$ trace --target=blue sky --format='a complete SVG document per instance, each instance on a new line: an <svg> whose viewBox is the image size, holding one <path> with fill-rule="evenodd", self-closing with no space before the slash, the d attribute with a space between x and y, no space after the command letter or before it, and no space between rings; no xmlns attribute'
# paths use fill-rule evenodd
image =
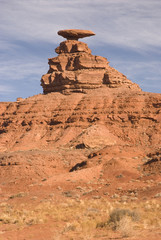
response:
<svg viewBox="0 0 161 240"><path fill-rule="evenodd" d="M111 65L124 74L131 80L139 84L144 91L161 93L161 0L63 0L0 0L0 97L0 101L15 101L17 97L21 97L25 98L37 94L42 93L42 89L40 85L41 76L48 72L48 58L56 56L55 49L64 39L56 34L58 30L71 28L93 30L96 34L96 36L81 40L86 42L91 49L93 54L103 56L107 58Z"/></svg>

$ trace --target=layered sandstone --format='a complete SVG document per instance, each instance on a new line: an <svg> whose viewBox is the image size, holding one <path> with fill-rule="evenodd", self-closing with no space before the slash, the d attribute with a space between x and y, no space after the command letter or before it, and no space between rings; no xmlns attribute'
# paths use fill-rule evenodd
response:
<svg viewBox="0 0 161 240"><path fill-rule="evenodd" d="M109 91L103 88L98 91L96 88L87 94L79 93L74 93L70 95L66 95L59 93L52 93L45 95L39 95L20 101L9 103L0 103L0 151L12 150L39 149L51 149L55 146L71 146L75 147L79 144L83 144L88 148L93 148L93 146L100 148L106 145L125 144L131 144L134 149L137 144L143 147L159 147L161 143L161 94L147 93L140 91L130 91L125 89L120 92L120 88L109 88Z"/></svg>
<svg viewBox="0 0 161 240"><path fill-rule="evenodd" d="M61 33L62 36L67 37L68 40L60 43L60 46L56 48L56 52L58 56L49 59L49 69L48 73L42 76L41 83L44 93L55 92L69 93L74 92L86 92L90 89L103 88L117 88L123 86L130 89L140 90L140 87L136 84L127 79L126 76L119 72L115 69L109 66L109 63L106 58L99 56L95 56L91 54L91 52L86 43L75 40L71 40L81 36L90 35L88 32L83 34L79 33L74 35L70 34L64 30L66 32ZM76 35L78 37L73 37Z"/></svg>

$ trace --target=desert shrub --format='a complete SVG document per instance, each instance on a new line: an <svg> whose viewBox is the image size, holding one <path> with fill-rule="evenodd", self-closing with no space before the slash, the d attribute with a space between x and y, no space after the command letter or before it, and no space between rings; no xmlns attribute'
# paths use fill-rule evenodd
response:
<svg viewBox="0 0 161 240"><path fill-rule="evenodd" d="M128 237L132 235L134 235L134 223L131 218L132 217L124 216L118 223L116 227L117 230L121 233L122 237Z"/></svg>
<svg viewBox="0 0 161 240"><path fill-rule="evenodd" d="M126 223L128 218L129 223L130 222L135 222L139 220L139 214L135 211L134 211L127 209L121 209L117 208L115 209L110 213L108 221L100 223L97 224L97 227L109 227L113 229L114 230L118 230L126 218Z"/></svg>
<svg viewBox="0 0 161 240"><path fill-rule="evenodd" d="M118 225L116 224L122 220L122 218L127 217L131 218L132 222L133 220L134 222L139 220L139 216L137 212L135 211L134 211L127 209L122 209L116 208L118 209L114 209L111 213L109 217L109 221L108 222L109 224L112 223L116 225Z"/></svg>

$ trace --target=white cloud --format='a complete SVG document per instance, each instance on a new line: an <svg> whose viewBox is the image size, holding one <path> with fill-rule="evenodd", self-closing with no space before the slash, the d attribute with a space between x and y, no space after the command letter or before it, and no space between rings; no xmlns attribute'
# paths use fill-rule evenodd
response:
<svg viewBox="0 0 161 240"><path fill-rule="evenodd" d="M131 59L132 60L122 61L118 61L116 60L113 66L114 67L118 70L123 72L127 77L128 78L134 82L135 82L144 90L142 91L156 92L161 93L161 83L160 85L161 78L161 74L160 61L134 61Z"/></svg>
<svg viewBox="0 0 161 240"><path fill-rule="evenodd" d="M124 70L125 70L127 74L134 74L132 75L139 74L141 72L143 72L146 68L146 71L149 71L147 72L152 74L156 73L159 76L161 76L161 74L160 61L135 61L131 59L132 60L125 60L127 61L121 60L123 61L117 61L116 59L115 64L116 65L120 67L120 68L124 68ZM137 72L136 70L137 68Z"/></svg>
<svg viewBox="0 0 161 240"><path fill-rule="evenodd" d="M28 81L33 81L35 80L40 81L41 77L41 75L46 73L48 69L47 68L47 62L43 62L43 60L36 58L35 58L31 60L30 58L24 60L23 58L19 59L12 59L2 63L0 66L0 68L1 78L5 79L9 81L10 80L14 82L14 80L18 81L18 80L22 81L25 77L26 80L28 78L27 82Z"/></svg>
<svg viewBox="0 0 161 240"><path fill-rule="evenodd" d="M0 15L1 21L0 29L6 37L26 41L46 41L55 43L59 41L60 37L58 37L56 33L59 29L72 28L76 28L91 29L97 33L96 38L92 38L93 43L98 43L100 42L120 45L125 47L129 47L141 49L145 49L154 46L161 46L161 16L160 14L161 4L160 0L137 0L133 1L125 0L59 0L15 0L11 1L2 1L1 6L1 11Z"/></svg>
<svg viewBox="0 0 161 240"><path fill-rule="evenodd" d="M15 89L13 87L6 85L0 85L0 94L5 95L9 93L15 92Z"/></svg>

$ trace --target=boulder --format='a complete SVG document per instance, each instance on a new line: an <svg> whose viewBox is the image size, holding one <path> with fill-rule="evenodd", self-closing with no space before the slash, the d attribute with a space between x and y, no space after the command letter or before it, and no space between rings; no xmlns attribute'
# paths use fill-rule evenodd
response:
<svg viewBox="0 0 161 240"><path fill-rule="evenodd" d="M59 35L67 39L68 40L79 40L77 39L87 37L95 35L95 33L89 30L72 29L67 29L69 30L62 30L58 31L58 35Z"/></svg>

